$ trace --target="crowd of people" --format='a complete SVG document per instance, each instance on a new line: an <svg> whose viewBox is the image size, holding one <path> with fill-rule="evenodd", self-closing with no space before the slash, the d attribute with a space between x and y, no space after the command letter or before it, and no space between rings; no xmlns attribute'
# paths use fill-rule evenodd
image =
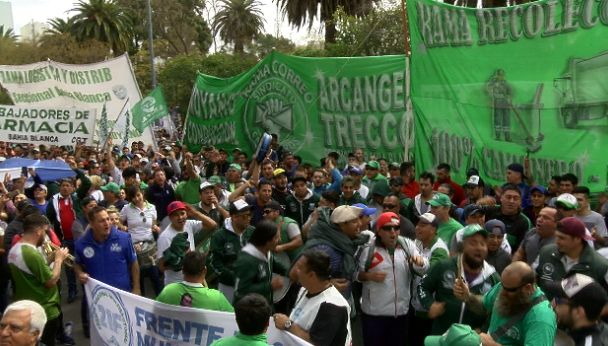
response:
<svg viewBox="0 0 608 346"><path fill-rule="evenodd" d="M0 277L0 345L75 344L65 330L61 305L81 301L82 327L87 338L90 332L88 304L82 284L93 278L116 288L168 304L235 313L239 334L214 342L218 345L266 345L266 331L270 323L315 345L553 345L563 341L576 345L608 345L608 329L602 320L608 317L608 233L604 217L608 212L608 197L601 195L594 211L590 192L573 173L559 172L548 182L535 181L526 161L507 166L504 184L486 185L484 172L469 166L465 181L453 181L447 163L419 173L412 162L390 162L358 148L345 159L332 151L315 166L282 148L274 135L267 156L259 161L238 148L230 151L207 146L196 154L174 142L161 142L159 150L138 141L123 149L108 143L102 149L82 146L67 148L0 143L0 156L58 159L67 162L76 176L58 181L45 181L31 168L18 177L7 176L0 185L1 272ZM61 295L61 269L65 270L67 294Z"/></svg>

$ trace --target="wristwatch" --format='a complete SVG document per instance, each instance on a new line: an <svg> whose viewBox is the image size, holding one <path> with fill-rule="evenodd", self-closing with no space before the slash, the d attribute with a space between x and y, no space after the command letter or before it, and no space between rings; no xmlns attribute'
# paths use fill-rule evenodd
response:
<svg viewBox="0 0 608 346"><path fill-rule="evenodd" d="M292 326L292 322L291 320L287 320L284 325L284 329L287 330L289 330Z"/></svg>

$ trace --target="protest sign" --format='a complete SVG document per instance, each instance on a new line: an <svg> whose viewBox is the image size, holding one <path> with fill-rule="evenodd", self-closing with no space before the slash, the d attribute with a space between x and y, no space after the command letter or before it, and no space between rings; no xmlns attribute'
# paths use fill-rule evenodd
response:
<svg viewBox="0 0 608 346"><path fill-rule="evenodd" d="M93 279L89 279L85 287L90 314L91 338L91 345L95 346L100 345L170 345L175 346L198 345L208 345L222 337L233 336L238 330L234 314L229 313L163 304L155 301L120 290ZM268 332L268 340L270 345L279 346L304 346L310 344L285 331L277 330L271 322Z"/></svg>
<svg viewBox="0 0 608 346"><path fill-rule="evenodd" d="M95 128L96 111L92 109L64 108L56 107L33 107L0 105L0 140L9 142L51 145L75 145L79 143L88 145L92 145Z"/></svg>
<svg viewBox="0 0 608 346"><path fill-rule="evenodd" d="M506 167L513 162L522 163L529 154L531 172L537 183L545 185L554 174L575 173L580 179L580 185L586 185L594 191L603 191L607 185L608 167L603 160L608 128L608 52L604 43L608 28L608 1L543 0L505 8L463 8L428 0L416 0L408 2L412 53L411 66L412 101L416 120L416 171L432 170L440 162L451 164L453 179L466 182L464 175L469 167L476 167L490 184L505 182Z"/></svg>
<svg viewBox="0 0 608 346"><path fill-rule="evenodd" d="M329 152L335 151L341 153L343 158L356 148L363 148L368 152L392 161L401 161L411 142L413 120L407 112L406 61L405 56L389 56L334 58L315 58L288 56L273 52L249 71L237 76L225 79L199 74L192 93L186 119L183 142L196 152L203 146L212 145L227 148L248 148L252 154L264 131L278 134L280 143L284 149L295 153L308 162L315 162Z"/></svg>
<svg viewBox="0 0 608 346"><path fill-rule="evenodd" d="M105 104L107 114L107 118L110 123L116 120L127 99L134 105L142 98L127 54L118 57L97 63L80 65L64 64L50 60L26 65L0 65L0 84L7 89L8 93L15 105L27 107L50 107L95 109L100 115ZM141 133L133 128L130 137L152 144L152 136L150 130ZM115 139L122 138L122 134L114 132L110 135Z"/></svg>

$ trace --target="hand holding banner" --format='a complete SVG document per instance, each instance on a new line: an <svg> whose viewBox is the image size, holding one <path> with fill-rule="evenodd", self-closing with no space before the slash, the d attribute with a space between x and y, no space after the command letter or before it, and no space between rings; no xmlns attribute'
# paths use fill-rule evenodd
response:
<svg viewBox="0 0 608 346"><path fill-rule="evenodd" d="M233 313L221 312L163 304L128 292L122 291L93 279L89 279L85 286L91 319L91 345L150 345L167 344L183 346L190 345L208 345L221 338L233 335L239 330ZM268 329L268 342L273 345L284 345L305 346L310 344L290 333L276 329L271 322Z"/></svg>

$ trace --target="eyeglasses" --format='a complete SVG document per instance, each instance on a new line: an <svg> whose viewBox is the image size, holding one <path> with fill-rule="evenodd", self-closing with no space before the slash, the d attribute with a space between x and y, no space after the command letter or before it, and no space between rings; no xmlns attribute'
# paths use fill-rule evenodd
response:
<svg viewBox="0 0 608 346"><path fill-rule="evenodd" d="M388 204L384 204L382 205L384 209L391 209L396 208L396 205Z"/></svg>
<svg viewBox="0 0 608 346"><path fill-rule="evenodd" d="M400 227L396 225L395 226L389 225L381 227L382 230L387 231L399 231L400 229Z"/></svg>
<svg viewBox="0 0 608 346"><path fill-rule="evenodd" d="M527 283L524 283L519 286L512 288L508 288L503 285L502 287L503 289L504 290L508 292L513 293L517 291L527 285Z"/></svg>

